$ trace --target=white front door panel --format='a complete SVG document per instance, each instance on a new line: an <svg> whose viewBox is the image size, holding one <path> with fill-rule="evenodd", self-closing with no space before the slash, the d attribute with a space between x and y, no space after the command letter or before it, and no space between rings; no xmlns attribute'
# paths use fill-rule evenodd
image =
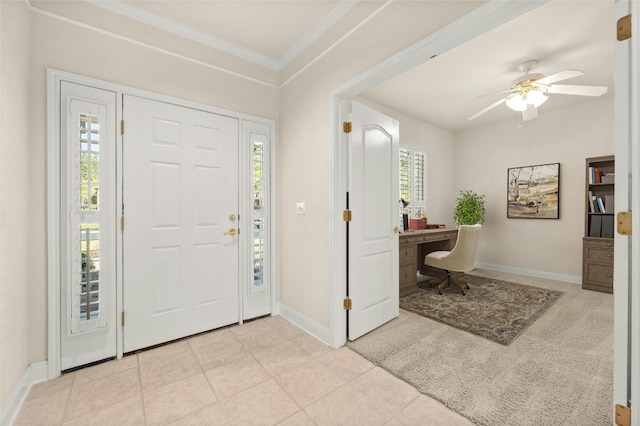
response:
<svg viewBox="0 0 640 426"><path fill-rule="evenodd" d="M125 229L123 233L124 305L125 310L124 351L128 352L237 322L239 318L238 236L232 234L237 228L238 202L238 120L220 115L137 97L125 95L123 101L125 128L123 139L123 190Z"/></svg>

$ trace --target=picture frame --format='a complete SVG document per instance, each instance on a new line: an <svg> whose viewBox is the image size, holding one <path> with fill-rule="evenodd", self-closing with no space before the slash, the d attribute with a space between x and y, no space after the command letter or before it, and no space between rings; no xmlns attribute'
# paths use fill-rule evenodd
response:
<svg viewBox="0 0 640 426"><path fill-rule="evenodd" d="M560 183L560 163L550 163L546 164L508 168L507 173L507 218L522 219L559 219L560 203L559 193Z"/></svg>

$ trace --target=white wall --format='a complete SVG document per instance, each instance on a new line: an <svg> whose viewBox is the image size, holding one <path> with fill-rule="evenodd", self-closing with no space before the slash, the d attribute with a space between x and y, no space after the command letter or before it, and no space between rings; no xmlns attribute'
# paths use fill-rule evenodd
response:
<svg viewBox="0 0 640 426"><path fill-rule="evenodd" d="M585 157L614 154L614 110L613 97L609 96L579 106L548 111L542 106L538 118L519 127L518 119L457 133L455 147L456 190L471 189L486 195L487 213L477 259L480 262L508 267L540 271L571 277L578 281L582 274L582 238L584 234L585 180ZM507 168L560 162L560 220L524 219L506 219Z"/></svg>
<svg viewBox="0 0 640 426"><path fill-rule="evenodd" d="M280 133L278 153L280 302L302 314L320 326L328 329L330 312L329 297L331 270L331 217L332 143L330 94L337 88L396 53L429 35L442 26L442 22L434 23L433 16L443 13L436 2L392 2L387 5L383 13L374 16L339 44L312 63L294 79L289 81L280 89ZM306 215L295 215L296 201L306 201ZM466 10L478 5L461 2L455 6ZM451 22L457 17L451 14Z"/></svg>
<svg viewBox="0 0 640 426"><path fill-rule="evenodd" d="M29 269L40 262L31 256L32 252L28 246L30 233L29 212L30 153L34 150L30 145L29 136L30 127L34 124L29 107L29 13L25 2L9 2L1 1L0 6L0 152L0 350L0 407L4 407L8 397L11 393L29 364L29 327L33 306L29 304L28 281Z"/></svg>
<svg viewBox="0 0 640 426"><path fill-rule="evenodd" d="M46 106L46 68L49 67L210 105L266 118L277 119L278 89L268 84L262 84L235 74L225 72L120 38L70 23L33 11L31 15L31 64L30 75L32 111L28 125L32 126L31 141L32 150L28 165L31 176L29 191L31 209L28 217L32 231L30 241L30 257L40 260L29 264L30 313L32 320L28 335L31 341L31 363L47 359L46 280L46 225L45 221L46 205Z"/></svg>

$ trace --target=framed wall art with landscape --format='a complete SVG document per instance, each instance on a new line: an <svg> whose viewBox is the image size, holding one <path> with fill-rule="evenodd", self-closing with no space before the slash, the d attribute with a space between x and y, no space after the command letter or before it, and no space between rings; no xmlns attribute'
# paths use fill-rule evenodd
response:
<svg viewBox="0 0 640 426"><path fill-rule="evenodd" d="M553 163L539 165L508 168L507 218L555 219L559 219L559 191L560 163Z"/></svg>

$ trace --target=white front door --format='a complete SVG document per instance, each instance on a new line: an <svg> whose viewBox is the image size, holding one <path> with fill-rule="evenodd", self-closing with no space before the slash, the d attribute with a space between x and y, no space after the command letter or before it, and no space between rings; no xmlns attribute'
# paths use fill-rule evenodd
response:
<svg viewBox="0 0 640 426"><path fill-rule="evenodd" d="M352 302L352 308L348 314L348 336L352 341L399 315L399 278L398 235L394 230L398 224L399 180L398 162L399 138L399 126L397 121L352 101L351 123L353 128L349 139L349 208L353 214L349 226L349 270L348 295Z"/></svg>
<svg viewBox="0 0 640 426"><path fill-rule="evenodd" d="M86 86L62 81L60 85L60 219L60 290L60 343L61 371L116 356L116 327L115 221L116 201L115 188L116 130L116 93Z"/></svg>
<svg viewBox="0 0 640 426"><path fill-rule="evenodd" d="M237 322L239 318L239 288L238 185L238 119L134 96L124 95L123 100L123 114L125 125L123 140L123 204L125 223L123 234L124 353Z"/></svg>

